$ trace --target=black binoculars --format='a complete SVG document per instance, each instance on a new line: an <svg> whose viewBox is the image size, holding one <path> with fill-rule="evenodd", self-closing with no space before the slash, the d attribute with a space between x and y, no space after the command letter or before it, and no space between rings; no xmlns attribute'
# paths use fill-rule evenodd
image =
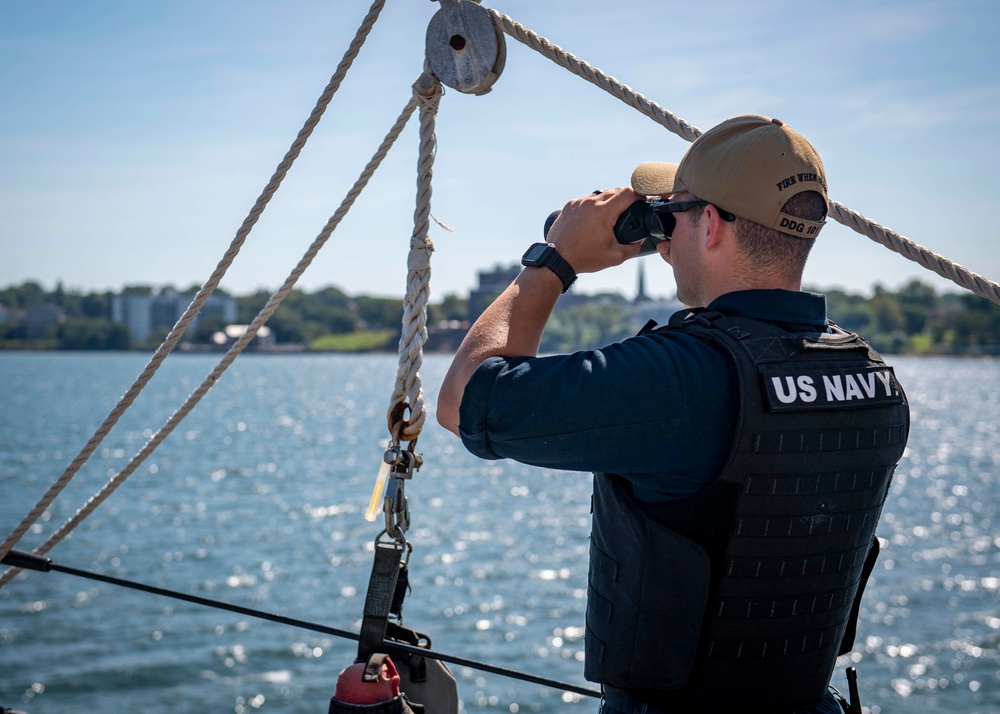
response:
<svg viewBox="0 0 1000 714"><path fill-rule="evenodd" d="M665 240L669 240L676 223L673 213L658 213L654 211L653 204L644 200L636 200L617 219L614 228L614 236L619 243L628 244L643 242L639 255L647 255L656 251L656 245ZM547 236L548 231L561 213L558 209L548 216L543 227L543 236Z"/></svg>

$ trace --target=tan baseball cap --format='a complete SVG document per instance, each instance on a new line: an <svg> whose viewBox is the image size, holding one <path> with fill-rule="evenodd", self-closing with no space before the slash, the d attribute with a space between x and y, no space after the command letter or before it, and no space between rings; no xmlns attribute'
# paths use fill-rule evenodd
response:
<svg viewBox="0 0 1000 714"><path fill-rule="evenodd" d="M814 238L826 221L810 221L783 213L780 208L793 196L804 191L814 191L827 198L826 176L822 162L814 147L803 137L779 120L757 115L743 115L725 121L706 132L693 143L677 166L671 170L672 164L645 163L635 170L642 175L641 184L644 188L661 188L669 184L673 193L686 191L736 215L793 236ZM645 193L635 187L637 175L633 173L633 188L639 193Z"/></svg>
<svg viewBox="0 0 1000 714"><path fill-rule="evenodd" d="M674 193L674 182L678 164L661 162L646 162L636 167L631 176L631 186L635 192L646 197L661 196Z"/></svg>

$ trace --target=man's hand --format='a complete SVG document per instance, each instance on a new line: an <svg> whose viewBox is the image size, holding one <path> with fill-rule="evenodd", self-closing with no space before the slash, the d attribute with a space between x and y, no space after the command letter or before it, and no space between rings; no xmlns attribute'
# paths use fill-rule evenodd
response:
<svg viewBox="0 0 1000 714"><path fill-rule="evenodd" d="M555 245L559 253L573 268L577 273L592 273L617 265L639 254L641 244L622 245L614 237L614 226L619 217L633 202L641 197L630 188L616 188L571 201L566 204L549 230L546 241Z"/></svg>

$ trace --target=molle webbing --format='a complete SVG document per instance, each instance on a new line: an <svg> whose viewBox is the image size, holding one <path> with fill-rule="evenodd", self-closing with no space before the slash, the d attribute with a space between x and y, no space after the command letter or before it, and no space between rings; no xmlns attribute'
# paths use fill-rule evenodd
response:
<svg viewBox="0 0 1000 714"><path fill-rule="evenodd" d="M770 323L703 312L682 325L671 323L732 355L740 378L740 422L728 463L713 484L691 498L655 506L637 504L624 480L611 474L597 477L626 485L600 491L605 495L625 499L648 517L702 547L711 563L711 583L704 607L698 651L685 684L669 686L629 676L602 679L606 684L639 692L643 698L676 712L715 711L791 711L817 702L824 693L838 654L851 648L861 591L877 552L875 530L895 465L901 456L909 427L905 398L889 367L858 337L834 327L832 333L788 334ZM624 609L637 591L622 583L618 606ZM608 510L595 492L595 520ZM620 543L618 554L641 545ZM642 578L660 578L658 572L647 572ZM640 628L657 628L656 622L644 622ZM597 545L608 548L609 537Z"/></svg>
<svg viewBox="0 0 1000 714"><path fill-rule="evenodd" d="M790 335L767 323L708 315L694 330L711 336L734 356L740 373L742 424L730 461L714 488L739 485L724 549L711 554L720 568L709 599L702 641L703 650L690 683L692 701L718 701L717 682L737 676L743 695L758 696L791 709L815 702L823 695L838 654L850 650L857 600L876 527L895 466L901 456L907 435L907 411L902 391L880 359L859 337L842 331L815 335ZM806 374L809 402L783 403L769 387L788 374L793 386ZM774 682L782 682L782 703L774 700ZM858 393L834 390L848 380Z"/></svg>

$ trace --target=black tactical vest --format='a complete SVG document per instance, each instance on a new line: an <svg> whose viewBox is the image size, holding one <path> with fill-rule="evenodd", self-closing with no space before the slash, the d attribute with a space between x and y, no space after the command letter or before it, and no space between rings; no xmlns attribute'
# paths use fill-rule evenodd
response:
<svg viewBox="0 0 1000 714"><path fill-rule="evenodd" d="M907 402L891 368L859 337L831 325L832 333L788 333L769 323L706 311L673 318L667 329L683 329L732 355L739 375L740 418L727 464L714 482L693 497L653 507L636 502L627 479L613 474L595 474L593 527L588 595L585 677L610 687L625 689L672 712L788 712L817 703L825 693L838 655L851 651L862 590L878 554L875 530L895 466L903 454L909 423Z"/></svg>

